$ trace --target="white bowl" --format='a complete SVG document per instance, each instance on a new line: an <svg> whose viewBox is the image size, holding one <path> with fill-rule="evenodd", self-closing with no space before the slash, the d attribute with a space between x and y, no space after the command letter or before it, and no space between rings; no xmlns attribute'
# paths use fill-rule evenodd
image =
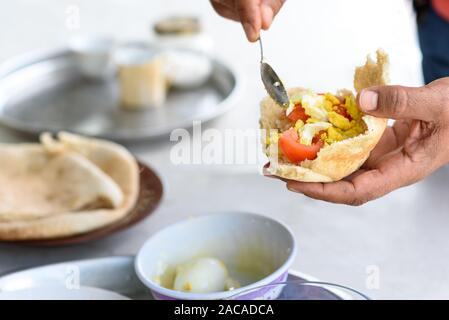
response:
<svg viewBox="0 0 449 320"><path fill-rule="evenodd" d="M80 70L84 76L94 79L101 79L111 77L115 71L115 67L113 61L113 55L116 45L115 41L112 38L99 36L79 36L72 38L69 42L69 46L74 53L78 63Z"/></svg>
<svg viewBox="0 0 449 320"><path fill-rule="evenodd" d="M207 55L199 52L186 50L172 50L170 51L166 51L162 53L166 66L166 75L170 82L170 85L177 88L186 89L197 88L204 84L211 76L213 67L211 60Z"/></svg>
<svg viewBox="0 0 449 320"><path fill-rule="evenodd" d="M296 247L294 237L290 230L283 224L268 217L255 214L240 212L223 212L197 216L167 227L157 233L147 240L137 255L135 262L136 273L140 279L152 292L153 296L157 299L205 300L224 299L249 289L285 281L288 275L288 271L296 256ZM242 287L234 290L211 293L191 293L172 290L161 286L157 281L168 267L173 268L178 265L200 257L210 257L219 259L224 262L231 275L241 283ZM247 299L274 299L281 293L282 285L251 292ZM241 271L250 269L251 273Z"/></svg>

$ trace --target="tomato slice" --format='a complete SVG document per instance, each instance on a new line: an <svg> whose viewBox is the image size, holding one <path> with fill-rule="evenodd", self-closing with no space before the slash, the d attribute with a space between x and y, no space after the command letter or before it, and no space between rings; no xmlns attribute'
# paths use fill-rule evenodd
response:
<svg viewBox="0 0 449 320"><path fill-rule="evenodd" d="M295 107L291 113L287 116L291 121L295 122L299 120L306 121L310 118L305 112L305 110L302 106L301 103L299 103L295 105Z"/></svg>
<svg viewBox="0 0 449 320"><path fill-rule="evenodd" d="M318 139L318 141L309 146L300 143L298 134L296 130L292 128L282 134L279 139L279 145L283 153L288 160L293 163L299 163L307 159L312 160L316 158L319 151L323 146L324 144L322 140Z"/></svg>
<svg viewBox="0 0 449 320"><path fill-rule="evenodd" d="M338 106L334 106L334 110L339 114L350 120L352 120L352 118L349 114L346 108L342 105L336 105Z"/></svg>

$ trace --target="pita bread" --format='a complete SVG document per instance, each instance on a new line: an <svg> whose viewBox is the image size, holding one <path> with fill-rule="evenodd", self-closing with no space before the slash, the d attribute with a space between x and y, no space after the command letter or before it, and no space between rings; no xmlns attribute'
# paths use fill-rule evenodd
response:
<svg viewBox="0 0 449 320"><path fill-rule="evenodd" d="M376 86L384 85L389 83L389 56L382 50L380 49L376 51L377 61L373 61L369 54L367 57L367 60L364 66L358 67L356 68L354 76L354 88L359 94L363 89Z"/></svg>
<svg viewBox="0 0 449 320"><path fill-rule="evenodd" d="M366 125L365 133L355 137L330 144L321 149L316 159L303 161L299 166L290 163L278 157L277 152L272 152L267 148L266 153L270 161L269 172L274 175L287 179L305 182L331 182L340 180L354 172L360 168L380 139L387 125L387 119L378 118L365 114L362 119ZM368 87L388 84L388 55L381 50L377 50L377 64L369 56L365 66L357 68L354 77L354 85L358 93ZM292 125L285 115L285 110L274 102L271 98L267 97L261 103L261 118L260 122L261 128L268 132L273 129L282 132L289 129ZM289 90L289 94L306 90L301 88L294 88ZM352 92L348 90L341 90L337 95L344 96ZM267 134L262 142L266 145Z"/></svg>
<svg viewBox="0 0 449 320"><path fill-rule="evenodd" d="M87 232L107 225L124 217L135 205L138 193L139 175L136 160L127 150L117 144L105 141L87 138L67 133L58 133L58 139L54 139L48 134L43 134L40 144L0 145L0 240L24 240L58 238Z"/></svg>

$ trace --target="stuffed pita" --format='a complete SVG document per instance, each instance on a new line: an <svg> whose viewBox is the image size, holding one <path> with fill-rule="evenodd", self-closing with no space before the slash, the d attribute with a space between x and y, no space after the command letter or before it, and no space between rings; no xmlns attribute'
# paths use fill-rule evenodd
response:
<svg viewBox="0 0 449 320"><path fill-rule="evenodd" d="M265 98L261 103L261 115L260 124L263 131L263 141L265 150L270 162L268 170L271 174L288 179L305 182L329 182L338 181L356 171L366 160L380 139L387 125L387 119L383 119L364 114L358 109L355 99L355 95L349 90L341 90L335 94L328 93L322 94L301 88L291 88L289 92L291 103L288 109L283 108L277 104L269 97ZM356 69L354 77L354 86L357 93L368 87L388 84L388 55L381 50L377 50L377 62L373 61L369 56L365 65Z"/></svg>

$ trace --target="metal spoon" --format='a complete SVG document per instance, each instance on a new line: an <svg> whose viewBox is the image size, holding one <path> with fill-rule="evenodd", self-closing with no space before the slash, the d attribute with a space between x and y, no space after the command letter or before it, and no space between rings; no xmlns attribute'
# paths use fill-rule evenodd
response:
<svg viewBox="0 0 449 320"><path fill-rule="evenodd" d="M259 36L260 51L261 55L260 67L261 71L261 78L267 92L274 101L281 106L285 108L289 107L290 102L288 94L282 82L271 66L268 63L264 62L264 54L262 40Z"/></svg>

